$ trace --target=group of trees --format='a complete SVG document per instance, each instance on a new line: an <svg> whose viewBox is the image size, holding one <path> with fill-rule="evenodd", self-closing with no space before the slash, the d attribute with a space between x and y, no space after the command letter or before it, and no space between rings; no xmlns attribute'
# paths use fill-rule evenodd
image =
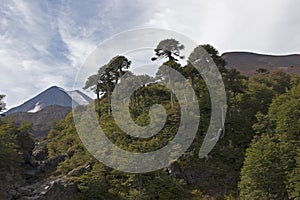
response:
<svg viewBox="0 0 300 200"><path fill-rule="evenodd" d="M299 165L300 127L300 87L299 80L294 80L293 84L285 85L287 90L277 87L284 87L284 83L292 78L285 74L281 74L281 81L278 73L272 79L276 81L271 91L277 93L268 109L266 113L258 112L256 116L258 120L253 126L257 134L251 143L250 147L247 149L245 162L241 172L241 181L239 186L241 190L241 196L246 199L257 199L261 198L270 199L300 199L299 189L300 179Z"/></svg>
<svg viewBox="0 0 300 200"><path fill-rule="evenodd" d="M53 173L43 175L48 176L59 174L69 176L78 186L78 192L73 195L75 199L212 199L300 199L300 150L299 146L300 130L300 77L287 74L279 70L269 72L264 69L257 70L257 74L251 77L244 76L234 69L225 68L226 64L215 48L209 45L202 45L195 48L193 54L205 49L217 66L222 76L225 85L227 96L227 115L225 123L225 133L211 152L208 160L198 158L198 152L210 122L211 109L209 92L204 80L192 64L193 57L192 53L187 59L187 63L183 65L179 61L184 58L181 53L185 46L173 39L167 39L160 42L154 50L154 57L149 59L153 61L164 59L163 64L177 71L186 77L194 89L196 96L194 100L198 102L201 112L199 127L194 141L190 148L176 161L167 168L144 174L132 174L120 172L107 167L99 162L88 153L77 134L72 115L68 115L64 120L54 126L47 137L49 158L72 152L72 155L61 162ZM180 124L180 108L174 92L174 81L171 72L159 69L155 78L144 75L135 76L129 71L132 62L124 56L120 55L113 58L86 81L84 88L93 90L98 96L95 101L101 127L112 142L124 150L136 152L149 152L165 146L175 135ZM111 94L125 72L139 78L141 87L134 92L130 99L130 112L135 122L141 126L149 123L148 111L152 105L158 103L164 106L168 115L164 128L156 135L147 139L141 139L129 136L118 127L111 114ZM8 159L0 167L9 170L12 162L20 162L18 151L23 144L17 138L26 129L14 128L13 124L0 120L0 159ZM89 165L91 169L78 174L69 173L75 169L84 168ZM169 89L157 83L163 80L167 82ZM81 110L83 111L93 106L89 105ZM12 131L19 134L11 134Z"/></svg>
<svg viewBox="0 0 300 200"><path fill-rule="evenodd" d="M131 63L126 57L122 56L117 56L113 58L112 58L110 62L104 66L100 67L97 73L89 77L85 84L84 89L88 89L89 88L94 91L97 95L98 104L97 105L97 110L99 114L100 115L101 115L100 106L100 95L103 96L107 97L107 99L110 105L111 98L110 95L113 90L115 85L117 84L119 80L129 67L130 67ZM107 111L110 112L110 106Z"/></svg>
<svg viewBox="0 0 300 200"><path fill-rule="evenodd" d="M130 67L131 63L125 56L118 55L113 58L105 65L100 67L97 74L91 75L86 82L83 89L89 89L93 91L97 94L97 107L100 107L100 96L106 97L109 105L111 101L111 94L115 86L118 82L122 75L126 73ZM178 71L182 74L191 79L192 86L194 86L195 79L202 79L199 74L199 73L191 63L190 59L187 60L187 65L183 66L179 63L179 59L184 59L184 56L181 55L181 51L184 49L184 45L179 43L176 39L165 39L160 42L154 50L155 56L150 59L153 61L164 59L167 59L163 64ZM175 100L174 87L174 82L173 77L170 71L159 69L157 72L155 79L151 78L147 75L142 75L138 76L142 83L156 82L154 79L161 80L162 78L168 80L169 84L169 88L170 104L173 109ZM195 48L194 51L198 51L198 49L205 49L212 58L222 74L226 74L230 71L236 71L234 70L230 70L228 71L225 67L225 61L219 56L219 52L213 47L207 44L205 45L201 45ZM141 89L137 91L137 95L141 95L144 100L145 98L145 85L142 85ZM108 108L108 112L110 112L110 108ZM98 110L99 114L100 112L99 108Z"/></svg>
<svg viewBox="0 0 300 200"><path fill-rule="evenodd" d="M190 64L182 67L176 60L180 57L174 57L163 63L172 66L176 65L176 70L185 75L194 87L201 111L201 120L196 138L190 149L178 160L170 165L170 170L161 170L145 174L130 174L119 172L104 166L88 154L77 136L71 114L54 129L47 138L51 141L48 145L50 157L70 151L75 151L74 155L60 164L55 173L67 174L74 168L88 164L92 165L92 170L76 177L79 190L75 196L80 199L204 199L299 199L300 163L299 159L300 109L299 101L300 95L300 77L289 75L279 70L270 72L258 70L256 75L249 78L242 75L234 69L230 70L225 68L222 74L226 89L228 100L228 111L225 126L226 133L210 154L210 160L202 160L198 158L198 150L208 126L210 119L210 102L208 90L203 79ZM159 134L147 140L142 140L128 136L119 129L107 109L108 105L108 95L102 94L101 101L102 114L99 121L108 138L121 148L130 151L151 151L165 145L173 136L179 124L176 111L178 107L175 99L173 109L171 103L170 90L154 83L144 86L135 92L135 104L130 104L133 117L138 124L143 125L149 123L147 110L154 103L161 103L167 108L168 118L164 128ZM220 70L223 65L221 60L218 66ZM191 71L195 72L192 79ZM142 94L146 94L143 101Z"/></svg>
<svg viewBox="0 0 300 200"><path fill-rule="evenodd" d="M12 185L16 183L20 184L20 185L25 183L24 171L25 171L24 167L29 157L30 153L34 147L34 141L31 135L32 131L31 124L27 123L24 123L20 125L16 125L11 119L4 118L6 119L1 118L0 121L0 183L0 199L9 199L8 191L10 190Z"/></svg>
<svg viewBox="0 0 300 200"><path fill-rule="evenodd" d="M189 151L184 154L177 162L181 169L183 174L187 171L191 171L191 166L198 168L198 170L193 170L196 174L203 170L211 171L211 178L216 180L203 185L200 180L193 180L193 184L198 189L202 191L207 187L212 188L215 184L219 185L217 190L206 191L209 193L217 192L224 195L229 194L238 194L237 186L239 181L239 172L243 164L245 152L255 133L252 126L257 120L255 116L257 112L267 110L275 94L274 92L269 98L263 91L253 91L250 85L261 84L259 77L249 80L234 69L229 69L225 68L226 63L219 55L218 51L213 47L209 45L202 45L195 48L194 52L200 51L204 48L214 61L223 77L227 93L228 101L228 115L226 123L226 136L220 141L211 154L214 160L203 165L203 161L197 161L197 150L201 143L208 126L210 117L210 103L208 90L202 77L192 64L192 55L187 59L187 63L184 67L177 61L184 58L180 53L185 47L174 39L167 39L160 42L154 51L156 56L150 60L167 59L163 64L170 67L184 75L188 79L195 90L201 111L201 120L200 125L196 139ZM141 96L143 101L136 101L131 107L132 114L138 124L147 124L147 112L144 114L145 101L150 102L146 107L150 107L154 103L152 99L161 98L162 94L169 96L159 103L165 102L172 116L176 116L176 112L171 112L179 108L176 104L176 98L174 94L174 81L169 71L162 71L160 67L156 75L157 80L167 79L170 89L167 91L156 83L142 87L132 96ZM162 134L147 141L140 141L129 137L122 133L116 134L116 128L110 128L107 133L114 132L113 140L117 145L134 151L142 147L151 150L155 149L169 141L161 135L165 135L172 137L176 130L172 130L171 126L176 127L176 117L166 122L166 126ZM101 75L92 75L86 83L85 88L95 88L98 83L97 80L91 81L94 77L101 77ZM109 108L110 101L109 98L110 94L105 94L112 91L105 90L101 101L105 104L105 98ZM273 74L267 89L273 91L274 84L281 85L273 82ZM281 73L277 81L283 81L286 77ZM142 104L143 109L135 109ZM158 90L162 90L168 93L159 93ZM110 118L102 125L108 124L108 120L114 120ZM145 97L145 94L149 94L149 98ZM101 67L97 74L101 73ZM221 169L219 165L224 165ZM233 179L229 183L228 179ZM263 77L260 79L269 79ZM248 108L247 104L252 106ZM110 89L114 88L113 84ZM112 63L114 59L108 63ZM153 145L155 143L160 145Z"/></svg>
<svg viewBox="0 0 300 200"><path fill-rule="evenodd" d="M218 51L210 45L202 45L194 49L194 53L204 48L214 61L222 75L227 94L228 111L225 126L226 134L218 143L210 155L213 159L205 163L196 159L197 152L209 123L210 113L209 93L202 77L191 63L192 55L187 59L187 63L184 67L177 61L184 58L180 53L185 47L174 39L167 39L160 42L155 50L155 56L150 60L167 59L163 64L176 70L188 78L196 93L201 111L201 120L197 136L192 146L176 163L181 169L182 174L192 171L196 177L201 171L210 171L210 181L184 179L197 191L203 191L208 194L218 193L222 195L239 196L243 199L279 199L298 198L299 174L299 165L297 159L298 152L297 148L299 137L299 105L296 94L298 79L279 70L271 72L261 69L257 70L257 75L250 78L243 76L237 70L225 68L226 63L219 55ZM164 90L169 97L164 99L171 111L178 108L174 91L174 81L169 72L162 72L160 68L155 76L158 81L163 77L169 83L169 91L159 87L154 83L136 91L135 96L141 95L143 108L140 112L133 113L137 123L144 124L148 119L144 114L145 99L150 102L146 107L151 106L151 98L147 98L144 94L150 94L154 98L153 91ZM119 145L128 148L124 143L129 142L131 147L141 145L146 148L145 141L138 142L131 138L125 137L120 133L114 141ZM164 138L158 136L159 140L146 141L163 144ZM91 88L90 80L94 75L87 80L85 88ZM139 106L139 101L131 107L131 111ZM163 133L171 136L171 128ZM291 110L287 108L293 102ZM174 124L171 119L167 124ZM273 111L282 107L281 111ZM290 129L294 131L292 138Z"/></svg>

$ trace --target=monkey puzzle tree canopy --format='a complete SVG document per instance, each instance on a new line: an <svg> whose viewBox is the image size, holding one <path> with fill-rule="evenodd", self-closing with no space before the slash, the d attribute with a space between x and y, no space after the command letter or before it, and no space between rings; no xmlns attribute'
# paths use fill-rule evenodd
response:
<svg viewBox="0 0 300 200"><path fill-rule="evenodd" d="M159 59L166 58L170 61L178 61L177 57L178 58L182 59L185 57L180 55L180 51L184 49L184 45L180 44L179 41L178 41L174 39L166 39L159 42L159 43L155 50L154 49L156 57L151 58L152 61Z"/></svg>

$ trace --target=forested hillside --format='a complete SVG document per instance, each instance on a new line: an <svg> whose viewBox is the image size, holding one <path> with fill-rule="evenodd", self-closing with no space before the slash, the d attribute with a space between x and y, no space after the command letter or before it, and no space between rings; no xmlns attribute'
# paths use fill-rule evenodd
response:
<svg viewBox="0 0 300 200"><path fill-rule="evenodd" d="M182 66L179 61L182 57L180 52L184 47L175 40L163 40L155 50L152 60L163 59L165 64L183 74L192 86L196 95L195 99L198 103L201 111L200 122L195 139L190 147L181 157L166 168L149 173L137 174L121 172L108 167L97 160L86 150L77 133L71 113L62 121L54 125L46 138L34 147L33 142L30 138L30 125L16 126L10 121L0 119L0 124L1 188L8 188L1 191L3 198L20 199L24 196L30 197L30 192L28 188L35 184L46 184L47 188L42 191L37 189L31 192L34 197L42 199L159 199L190 199L194 200L209 199L279 199L300 199L300 150L299 146L300 128L300 77L288 74L279 70L274 71L258 70L256 74L250 78L242 75L237 70L225 68L226 63L219 55L218 51L210 45L200 46L209 53L218 67L224 81L227 97L227 114L224 129L217 144L206 158L200 159L198 153L209 124L211 115L211 103L208 89L204 80L190 62ZM122 131L115 122L111 112L111 93L123 74L130 70L131 61L124 56L116 56L107 64L106 71L99 71L89 77L84 88L93 90L97 95L97 99L87 106L78 106L77 112L83 112L96 106L96 111L99 123L107 136L116 145L125 150L135 152L149 152L165 146L177 133L180 122L180 110L178 101L169 89L159 84L160 80L168 78L162 70L158 70L156 77L150 77L146 75L136 75L147 83L134 92L130 100L130 115L139 126L147 125L150 120L148 113L151 105L158 103L164 107L168 116L163 129L156 135L147 139L141 139L130 136ZM174 45L173 51L162 51L161 46L166 43ZM23 170L26 163L31 165L34 175L29 175ZM173 80L168 80L171 85Z"/></svg>

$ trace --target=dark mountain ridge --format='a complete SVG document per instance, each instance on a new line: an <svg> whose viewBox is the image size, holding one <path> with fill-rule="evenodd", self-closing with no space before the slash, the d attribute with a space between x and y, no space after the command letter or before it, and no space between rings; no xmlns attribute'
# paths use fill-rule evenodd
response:
<svg viewBox="0 0 300 200"><path fill-rule="evenodd" d="M25 122L29 122L32 123L32 131L33 131L32 135L36 138L46 136L50 130L53 123L59 121L63 119L67 116L67 114L71 112L72 108L71 107L67 107L55 105L50 105L40 111L36 112L37 113L23 112L19 112L13 113L7 116L8 118L12 118L16 124L20 124Z"/></svg>
<svg viewBox="0 0 300 200"><path fill-rule="evenodd" d="M264 68L270 71L278 69L282 70L287 73L294 74L300 74L300 54L282 55L267 55L255 53L247 52L227 52L223 53L221 57L226 61L228 68L233 68L239 70L243 74L250 76L255 74L257 69Z"/></svg>

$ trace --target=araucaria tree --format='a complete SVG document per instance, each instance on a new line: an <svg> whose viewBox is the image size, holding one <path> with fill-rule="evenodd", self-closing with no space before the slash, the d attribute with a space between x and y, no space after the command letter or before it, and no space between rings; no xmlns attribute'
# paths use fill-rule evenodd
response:
<svg viewBox="0 0 300 200"><path fill-rule="evenodd" d="M166 39L159 42L159 43L155 50L154 49L156 57L152 57L151 60L154 61L158 59L168 58L167 59L169 60L163 64L166 65L177 70L179 70L180 66L176 61L178 61L178 59L182 59L185 57L180 54L181 53L180 51L184 49L184 45L180 44L178 40L172 39ZM171 106L173 109L174 103L174 81L172 77L171 72L168 70L166 73L168 77L170 88L170 98Z"/></svg>
<svg viewBox="0 0 300 200"><path fill-rule="evenodd" d="M100 96L102 96L107 97L108 105L108 113L110 113L111 109L110 105L111 99L111 94L115 86L119 81L121 77L131 65L131 61L129 60L124 56L116 56L109 61L109 63L99 68L98 73L90 76L86 82L84 88L82 89L89 89L93 91L97 94L97 110L100 117Z"/></svg>

